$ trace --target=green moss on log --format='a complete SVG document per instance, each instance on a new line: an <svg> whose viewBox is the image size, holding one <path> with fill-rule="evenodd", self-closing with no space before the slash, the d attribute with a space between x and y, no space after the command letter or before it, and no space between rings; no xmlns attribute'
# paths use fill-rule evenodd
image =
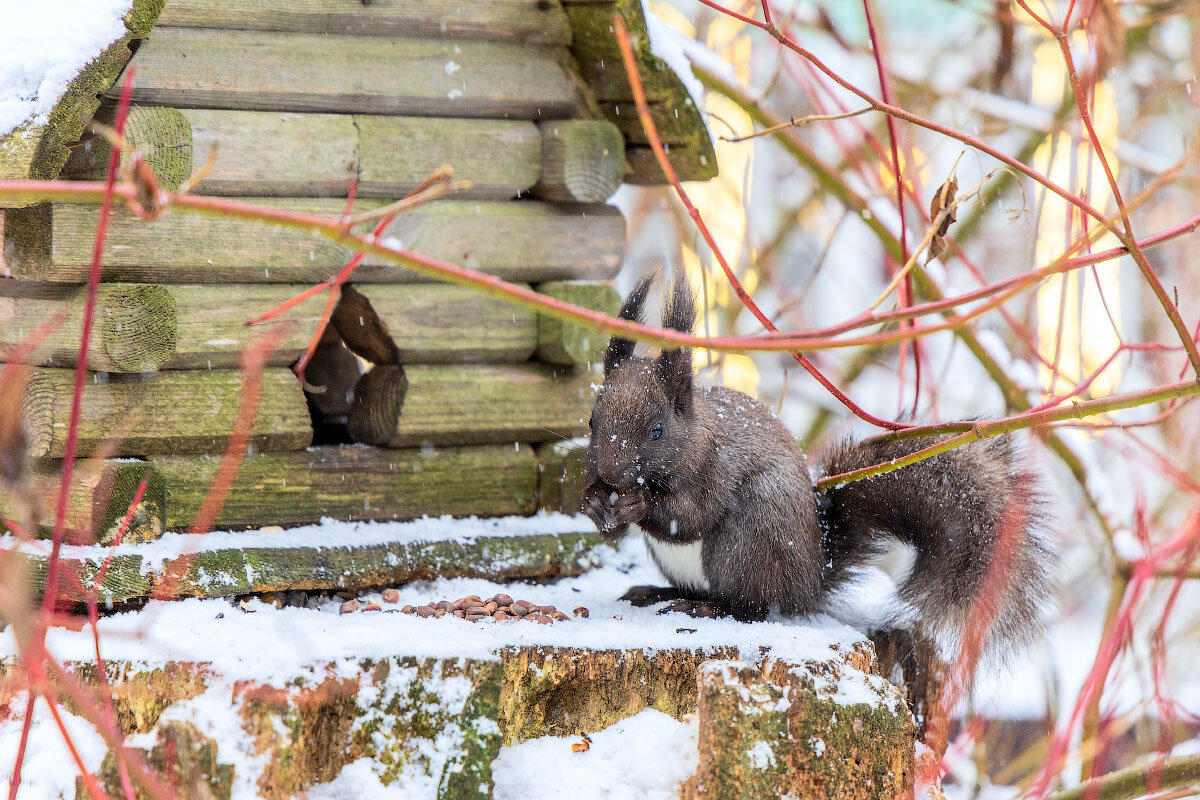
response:
<svg viewBox="0 0 1200 800"><path fill-rule="evenodd" d="M585 364L601 362L609 337L575 324L545 315L538 315L538 359L545 362L559 364ZM618 313L621 303L620 295L610 284L593 282L559 281L539 284L536 291L554 298L613 316Z"/></svg>

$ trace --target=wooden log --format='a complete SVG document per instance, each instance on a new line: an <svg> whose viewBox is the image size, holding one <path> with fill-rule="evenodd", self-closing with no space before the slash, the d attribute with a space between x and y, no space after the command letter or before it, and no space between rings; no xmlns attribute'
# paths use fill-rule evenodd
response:
<svg viewBox="0 0 1200 800"><path fill-rule="evenodd" d="M134 106L129 111L122 134L130 145L142 154L163 188L169 190L176 190L192 175L194 159L194 147L192 127L184 114L175 108ZM73 149L62 171L62 177L86 180L102 180L106 174L112 148L107 139L93 132L83 137L81 144ZM109 104L102 107L95 117L96 121L111 127L114 123L115 106ZM129 164L133 155L127 151L122 153L121 164L126 168ZM196 165L204 164L205 154Z"/></svg>
<svg viewBox="0 0 1200 800"><path fill-rule="evenodd" d="M683 82L665 62L653 55L641 0L613 0L602 2L565 4L574 34L571 51L579 63L582 79L588 83L598 100L605 119L617 125L625 135L627 147L645 143L645 132L631 103L632 95L611 24L612 13L620 13L630 33L639 75L651 107L651 114L661 138L670 145L668 158L681 180L706 180L717 175L717 164L710 138L701 114ZM666 178L653 160L635 158L628 161L631 171L624 177L627 182L638 184L663 184Z"/></svg>
<svg viewBox="0 0 1200 800"><path fill-rule="evenodd" d="M166 371L152 376L114 375L105 380L94 374L85 380L78 434L79 453L87 454L111 438L115 455L143 455L165 453L222 452L236 421L244 380L238 372L224 370ZM288 450L305 448L311 441L311 423L300 386L288 369L263 372L261 395L249 442L256 450ZM74 378L73 371L47 368L34 370L26 386L22 406L32 458L60 458L64 453Z"/></svg>
<svg viewBox="0 0 1200 800"><path fill-rule="evenodd" d="M95 322L87 353L88 369L110 372L143 372L157 370L169 361L176 351L175 300L164 287L145 284L106 284L99 287L95 309ZM62 321L25 360L30 363L52 366L74 366L77 361L87 290L77 286L25 283L9 279L0 279L0 359L6 359L37 326L61 314Z"/></svg>
<svg viewBox="0 0 1200 800"><path fill-rule="evenodd" d="M526 121L377 116L135 107L126 135L145 155L163 184L174 189L197 167L206 163L214 145L218 148L213 170L195 186L196 193L212 195L320 197L345 196L351 180L357 180L357 197L394 199L413 189L443 163L454 167L456 179L471 182L471 188L455 193L457 198L510 199L532 188L541 171L542 145L536 125ZM103 179L110 149L104 139L89 139L75 151L63 174L76 179ZM595 168L582 163L574 168L580 173ZM183 148L187 158L178 157Z"/></svg>
<svg viewBox="0 0 1200 800"><path fill-rule="evenodd" d="M143 477L148 476L147 488L137 506L122 540L132 542L148 541L161 535L164 529L165 486L161 476L146 462L127 459L102 460L79 460L74 464L67 508L66 527L67 541L74 544L110 544L130 506ZM46 538L53 533L55 505L61 484L62 461L38 462L31 477L32 491L40 504L36 534ZM14 515L8 495L0 489L0 530L4 529L3 520Z"/></svg>
<svg viewBox="0 0 1200 800"><path fill-rule="evenodd" d="M166 26L337 34L422 37L448 37L458 39L517 39L530 42L566 45L572 40L569 24L558 0L430 0L416 4L408 0L372 0L368 3L330 3L326 0L261 0L257 2L232 4L225 0L172 0L159 18L159 25Z"/></svg>
<svg viewBox="0 0 1200 800"><path fill-rule="evenodd" d="M395 117L355 115L355 123L359 133L359 188L362 197L385 197L400 196L425 180L433 169L443 164L453 166L456 180L471 181L472 187L465 195L506 199L518 196L536 183L540 172L541 146L537 128L530 123L510 120L484 120Z"/></svg>
<svg viewBox="0 0 1200 800"><path fill-rule="evenodd" d="M463 444L509 442L539 442L580 435L588 430L587 420L594 395L590 373L557 369L548 365L532 364L523 366L411 366L377 365L360 380L349 418L349 433L355 441L392 447L402 447L428 444Z"/></svg>
<svg viewBox="0 0 1200 800"><path fill-rule="evenodd" d="M316 523L324 516L346 521L415 519L424 515L495 516L532 514L536 507L537 460L532 448L505 446L460 447L387 450L350 445L318 447L290 453L258 453L245 459L214 525L221 529L247 529L269 524L287 527ZM163 476L166 488L165 525L168 530L183 531L190 525L208 491L220 459L214 455L152 457L151 462Z"/></svg>
<svg viewBox="0 0 1200 800"><path fill-rule="evenodd" d="M595 363L601 363L609 337L575 324L546 315L539 315L537 358L544 362L567 365ZM591 282L546 282L538 285L537 291L555 298L614 316L618 313L621 303L620 296L610 284Z"/></svg>
<svg viewBox="0 0 1200 800"><path fill-rule="evenodd" d="M582 509L587 440L554 442L539 446L537 450L539 464L538 509L575 515Z"/></svg>
<svg viewBox="0 0 1200 800"><path fill-rule="evenodd" d="M399 216L384 233L413 251L517 281L532 282L567 279L608 280L615 276L622 262L625 240L624 220L617 209L610 206L561 205L537 202L440 201ZM336 273L354 253L348 248L301 231L268 224L175 211L149 225L123 209L114 209L101 259L104 279L172 283L316 283ZM93 205L56 203L6 211L0 267L20 279L82 283L87 279L99 209ZM355 283L409 283L429 280L371 254L354 274ZM345 202L334 199L278 199L272 205L336 218L344 212ZM378 208L378 202L356 203L355 212Z"/></svg>
<svg viewBox="0 0 1200 800"><path fill-rule="evenodd" d="M346 287L334 314L333 322L347 347L373 364L428 363L489 363L522 362L529 359L537 345L538 329L537 315L531 310L495 299L461 287L434 284L425 286L390 286L368 285Z"/></svg>
<svg viewBox="0 0 1200 800"><path fill-rule="evenodd" d="M173 588L177 596L224 597L290 590L349 591L445 577L485 578L492 581L550 580L579 574L596 564L600 536L590 532L552 534L480 536L462 540L421 541L403 540L369 544L323 543L319 546L286 545L273 536L273 544L256 544L252 533L227 546L199 550L179 541L176 558L147 557L135 549L118 550L99 589L100 601L118 603L148 597L165 584ZM68 554L62 559L63 568L80 576L85 586L91 587L109 548L92 548L88 555ZM25 560L32 586L39 592L45 581L46 556L17 554ZM70 600L83 600L77 583L64 577L60 596Z"/></svg>
<svg viewBox="0 0 1200 800"><path fill-rule="evenodd" d="M300 111L360 112L372 114L545 119L569 117L576 111L570 81L555 57L554 48L510 42L476 42L204 29L161 28L139 48L133 61L138 77L134 90L134 102L184 107Z"/></svg>
<svg viewBox="0 0 1200 800"><path fill-rule="evenodd" d="M615 193L622 180L624 169L624 141L620 129L608 122L596 120L563 120L537 123L541 134L541 175L533 190L534 195L545 199L566 202L604 202Z"/></svg>
<svg viewBox="0 0 1200 800"><path fill-rule="evenodd" d="M42 118L26 121L14 130L0 133L0 180L37 179L54 179L68 159L70 145L79 139L99 105L98 97L111 87L131 56L130 44L134 39L145 36L153 25L166 0L135 0L124 18L126 33L104 48L70 83L51 111ZM26 201L0 200L0 205L27 205Z"/></svg>

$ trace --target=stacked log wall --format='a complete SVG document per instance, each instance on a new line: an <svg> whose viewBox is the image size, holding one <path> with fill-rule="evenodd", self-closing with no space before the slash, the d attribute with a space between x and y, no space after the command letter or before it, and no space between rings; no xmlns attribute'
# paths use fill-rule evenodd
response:
<svg viewBox="0 0 1200 800"><path fill-rule="evenodd" d="M312 297L258 328L244 323L341 269L354 253L344 245L270 224L174 211L149 224L119 206L114 211L100 258L102 282L87 361L78 452L101 460L78 462L68 518L71 540L110 543L142 479L149 484L124 536L131 542L189 528L229 442L248 381L240 371L241 352L268 327L277 337L260 380L248 452L214 526L227 529L304 525L328 516L350 520L531 513L552 503L541 498L546 470L559 475L566 462L548 445L584 435L604 337L463 288L445 285L369 254L345 288L305 387L287 370L303 353L325 310L326 294ZM398 217L381 235L390 244L527 285L557 298L614 314L620 302L610 283L623 261L625 221L605 200L632 174L626 155L627 134L607 120L580 70L574 22L557 0L445 0L431 4L384 0L343 9L279 0L245 6L222 0L173 0L136 49L134 98L125 133L168 190L201 173L191 190L333 217L345 213L351 184L357 197L350 212L370 212L402 196L444 163L469 187ZM63 454L98 208L94 205L48 202L0 211L0 360L10 358L33 330L53 317L59 325L25 360L35 366L24 390L23 411L42 509L52 506ZM65 160L64 178L102 179L112 150L104 136L85 133ZM314 444L313 414L340 418L352 443ZM94 118L111 125L120 81L109 77L108 97ZM569 495L559 491L552 504L571 512Z"/></svg>

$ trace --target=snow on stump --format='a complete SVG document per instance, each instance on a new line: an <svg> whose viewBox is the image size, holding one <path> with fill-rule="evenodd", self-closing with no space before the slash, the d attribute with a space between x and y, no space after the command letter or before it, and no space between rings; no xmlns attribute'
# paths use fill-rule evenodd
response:
<svg viewBox="0 0 1200 800"><path fill-rule="evenodd" d="M747 661L708 661L699 670L699 767L684 789L687 800L735 800L782 796L858 800L904 796L912 781L915 725L899 691L880 677L835 660L796 665L767 657L761 666Z"/></svg>

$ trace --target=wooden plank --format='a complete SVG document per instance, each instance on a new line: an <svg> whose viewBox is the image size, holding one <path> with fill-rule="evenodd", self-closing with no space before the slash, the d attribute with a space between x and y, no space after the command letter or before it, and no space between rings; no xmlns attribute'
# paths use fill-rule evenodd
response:
<svg viewBox="0 0 1200 800"><path fill-rule="evenodd" d="M194 162L192 128L184 114L176 109L160 107L132 106L129 111L123 131L124 139L143 156L147 165L152 169L162 188L175 191L191 176ZM74 147L62 171L62 177L86 180L102 180L106 175L112 147L103 136L91 132L83 137L80 146ZM114 124L115 106L107 104L97 112L95 120L110 127ZM128 167L133 156L128 150L121 154L121 167ZM203 155L196 165L203 164L208 155Z"/></svg>
<svg viewBox="0 0 1200 800"><path fill-rule="evenodd" d="M225 370L167 371L150 376L114 375L103 381L98 375L89 376L84 385L78 436L79 453L87 454L112 438L113 455L144 455L164 453L222 452L236 421L244 382L239 373ZM311 442L312 429L302 390L293 375L286 369L264 371L261 395L250 438L251 446L260 451L302 449ZM60 458L64 454L74 377L72 370L44 368L34 370L25 389L22 408L32 458Z"/></svg>
<svg viewBox="0 0 1200 800"><path fill-rule="evenodd" d="M547 119L568 117L576 112L570 80L558 62L553 47L506 42L477 42L201 29L161 28L140 47L132 63L137 71L134 102L185 107L295 111L358 112L372 114Z"/></svg>
<svg viewBox="0 0 1200 800"><path fill-rule="evenodd" d="M458 39L518 39L523 41L565 45L571 42L571 30L559 0L425 0L417 4L409 0L372 0L368 3L331 3L327 0L258 0L253 3L231 3L227 0L172 0L159 18L159 25L168 26L338 34L422 37L446 37Z"/></svg>
<svg viewBox="0 0 1200 800"><path fill-rule="evenodd" d="M537 183L541 167L541 144L537 128L530 123L515 121L392 117L355 115L355 123L359 131L359 190L363 197L389 197L402 195L427 178L432 170L444 163L454 168L456 180L471 181L470 196L506 199L518 196Z"/></svg>
<svg viewBox="0 0 1200 800"><path fill-rule="evenodd" d="M516 281L531 282L577 278L605 281L614 277L622 262L625 240L624 220L617 209L610 206L564 205L535 202L440 201L399 216L383 234L413 251ZM152 223L141 221L123 208L114 209L101 261L104 279L170 283L316 283L336 273L354 253L350 249L304 232L275 225L175 211ZM98 206L57 203L7 211L0 267L25 280L83 282L88 278ZM428 280L373 255L353 274L356 283L410 283ZM272 205L335 218L343 214L345 202L334 199L278 199ZM378 201L355 204L355 212L377 208Z"/></svg>
<svg viewBox="0 0 1200 800"><path fill-rule="evenodd" d="M358 133L352 116L274 112L242 112L199 109L181 110L191 129L194 149L192 160L197 167L207 162L214 145L217 149L214 170L196 186L197 193L215 195L294 196L345 196L349 183L356 178L358 159Z"/></svg>
<svg viewBox="0 0 1200 800"><path fill-rule="evenodd" d="M144 476L148 476L147 489L136 506L122 541L137 542L158 538L164 530L164 513L165 490L162 478L149 463L127 459L113 459L103 461L79 460L74 463L66 517L66 541L73 544L110 544L133 499ZM32 494L39 502L37 535L48 538L53 533L55 504L61 484L62 461L38 462L31 477ZM4 530L3 519L15 516L13 499L0 489L0 530Z"/></svg>
<svg viewBox="0 0 1200 800"><path fill-rule="evenodd" d="M598 363L603 362L603 356L609 337L576 324L564 322L558 318L539 314L537 358L548 363L568 365ZM622 298L610 284L591 282L550 282L538 285L537 291L560 300L616 316L620 308Z"/></svg>
<svg viewBox="0 0 1200 800"><path fill-rule="evenodd" d="M537 315L528 309L488 297L477 292L455 286L434 284L425 286L398 286L366 285L347 287L334 315L334 323L347 347L373 363L489 363L522 362L529 359L537 345L538 329ZM374 331L384 335L393 346L380 348L362 334Z"/></svg>
<svg viewBox="0 0 1200 800"><path fill-rule="evenodd" d="M594 396L593 374L538 364L518 366L376 366L359 381L349 418L349 433L355 441L395 447L448 444L539 442L580 435L588 430L587 422Z"/></svg>
<svg viewBox="0 0 1200 800"><path fill-rule="evenodd" d="M542 160L540 177L533 191L534 195L545 199L567 202L604 202L615 193L622 180L625 165L624 156L624 141L620 129L608 122L596 120L566 120L537 123L542 136L541 149Z"/></svg>
<svg viewBox="0 0 1200 800"><path fill-rule="evenodd" d="M120 603L147 597L168 583L179 596L222 597L300 589L312 591L349 591L445 577L485 578L493 581L551 580L580 574L597 562L596 548L604 543L598 533L584 532L512 536L481 536L462 541L399 541L349 546L254 546L250 533L240 546L195 551L181 543L182 555L164 561L129 550L118 551L98 591L101 602ZM98 548L82 559L73 553L62 559L63 568L78 575L90 589L108 548ZM23 554L33 588L39 591L45 581L46 557ZM82 601L77 582L63 578L61 597Z"/></svg>
<svg viewBox="0 0 1200 800"><path fill-rule="evenodd" d="M125 136L142 152L166 188L175 188L198 167L206 163L214 145L218 148L213 170L194 187L198 194L237 196L345 197L350 182L357 179L357 197L396 199L427 179L432 170L444 164L454 167L456 180L471 182L471 188L457 192L456 198L511 199L530 189L539 179L542 146L537 127L528 121L369 116L153 107L135 107ZM89 139L75 151L63 174L76 179L103 179L110 149L104 139ZM186 159L178 156L179 143L186 138ZM584 175L590 168L585 164L573 167ZM577 203L585 199L564 197Z"/></svg>
<svg viewBox="0 0 1200 800"><path fill-rule="evenodd" d="M130 43L136 38L145 36L153 25L166 0L135 0L124 18L126 33L103 49L70 83L45 119L27 121L12 131L0 134L0 180L35 179L54 179L68 159L70 145L79 139L99 105L98 97L110 88L130 58ZM0 200L0 205L27 205L25 201Z"/></svg>
<svg viewBox="0 0 1200 800"><path fill-rule="evenodd" d="M530 446L515 449L511 445L388 450L351 445L319 447L288 453L258 453L245 459L214 525L221 529L242 529L270 525L293 526L315 523L325 516L347 521L416 519L424 515L495 516L532 514L536 507L537 459ZM167 530L186 531L207 494L219 462L218 456L158 456L150 461L163 476L166 488L165 522Z"/></svg>
<svg viewBox="0 0 1200 800"><path fill-rule="evenodd" d="M164 287L145 284L104 284L99 287L95 309L95 322L87 353L88 369L110 372L144 372L160 369L176 351L175 301ZM61 322L25 360L29 363L51 366L74 366L77 360L87 293L84 287L56 284L32 284L9 279L0 279L0 360L6 359L36 327L60 315Z"/></svg>
<svg viewBox="0 0 1200 800"><path fill-rule="evenodd" d="M586 450L586 440L553 442L539 446L537 450L539 463L538 509L569 514L579 513L582 507L585 478Z"/></svg>

